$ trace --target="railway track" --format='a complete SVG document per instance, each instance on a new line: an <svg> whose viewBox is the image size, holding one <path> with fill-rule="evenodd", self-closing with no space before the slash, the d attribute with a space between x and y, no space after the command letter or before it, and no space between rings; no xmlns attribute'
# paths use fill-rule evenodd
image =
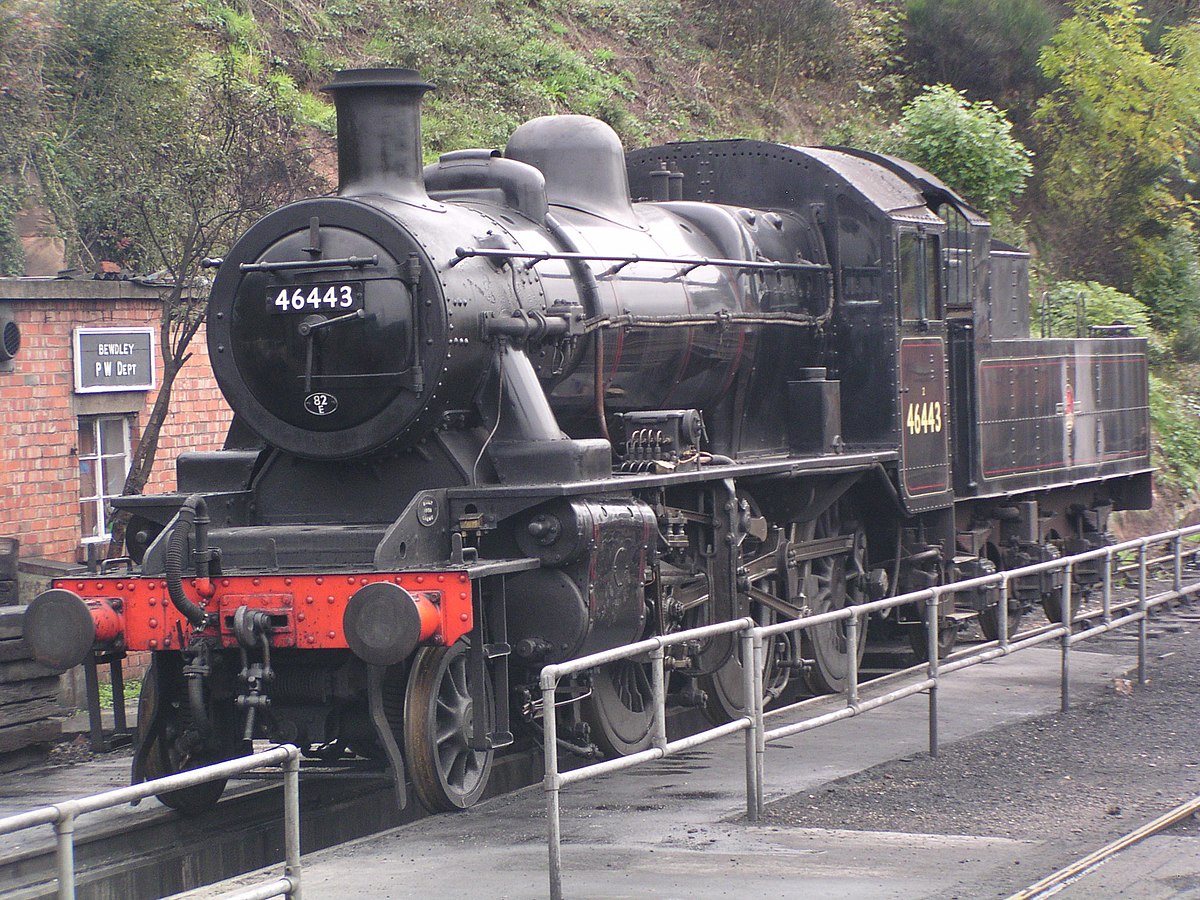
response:
<svg viewBox="0 0 1200 900"><path fill-rule="evenodd" d="M137 810L126 809L84 821L75 835L76 900L152 900L277 863L283 858L282 789L275 778L272 784L239 783L214 810L190 819L156 804ZM304 774L301 795L302 847L309 853L423 818L427 813L412 801L405 810L397 810L390 779L380 773ZM53 900L56 896L54 839L48 828L29 832L28 844L0 852L0 895L9 900ZM498 760L489 793L503 793L540 780L540 755L529 751L511 753Z"/></svg>
<svg viewBox="0 0 1200 900"><path fill-rule="evenodd" d="M1077 860L1011 896L1007 900L1041 900L1054 894L1085 877L1102 865L1136 844L1166 829L1190 816L1200 813L1200 796L1197 796Z"/></svg>

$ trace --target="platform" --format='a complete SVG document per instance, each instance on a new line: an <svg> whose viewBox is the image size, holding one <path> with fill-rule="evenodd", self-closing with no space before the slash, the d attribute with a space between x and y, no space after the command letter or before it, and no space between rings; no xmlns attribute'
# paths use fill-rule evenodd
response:
<svg viewBox="0 0 1200 900"><path fill-rule="evenodd" d="M916 835L745 825L743 742L738 735L688 754L564 789L562 807L564 894L576 900L617 900L621 898L867 898L948 896L970 868L1017 866L1031 851L1033 842L957 835ZM541 788L536 786L482 803L463 813L435 817L303 857L303 890L306 897L531 900L548 896L545 803ZM767 801L808 791L819 805L822 784L889 760L927 751L927 699L919 696L767 748L765 792ZM1038 648L949 677L941 689L941 730L943 745L1000 725L1052 713L1060 709L1058 649ZM1112 680L1130 669L1130 657L1080 650L1072 654L1072 695L1078 704L1112 687ZM184 894L188 900L215 897L246 879Z"/></svg>

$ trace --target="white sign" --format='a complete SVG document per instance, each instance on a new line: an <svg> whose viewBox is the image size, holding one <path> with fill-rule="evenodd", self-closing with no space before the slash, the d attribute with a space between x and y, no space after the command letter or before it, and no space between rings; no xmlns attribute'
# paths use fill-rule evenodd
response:
<svg viewBox="0 0 1200 900"><path fill-rule="evenodd" d="M152 390L155 386L154 329L149 327L130 328L76 328L73 333L74 359L74 383L76 393L89 393Z"/></svg>

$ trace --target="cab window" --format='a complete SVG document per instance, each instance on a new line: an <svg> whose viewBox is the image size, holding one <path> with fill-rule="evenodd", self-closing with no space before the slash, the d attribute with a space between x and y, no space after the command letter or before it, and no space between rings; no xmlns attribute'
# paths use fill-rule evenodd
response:
<svg viewBox="0 0 1200 900"><path fill-rule="evenodd" d="M942 316L940 265L940 244L938 236L912 231L905 231L900 234L899 245L899 275L901 315L904 320L940 320Z"/></svg>
<svg viewBox="0 0 1200 900"><path fill-rule="evenodd" d="M972 238L970 226L965 216L949 203L942 205L936 212L947 224L947 232L945 236L943 253L946 302L947 309L952 313L970 311L972 306L972 262L971 242Z"/></svg>

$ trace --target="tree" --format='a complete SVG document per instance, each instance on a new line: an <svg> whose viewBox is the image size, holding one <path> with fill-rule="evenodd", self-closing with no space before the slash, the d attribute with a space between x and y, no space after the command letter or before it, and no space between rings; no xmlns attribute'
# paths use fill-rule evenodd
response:
<svg viewBox="0 0 1200 900"><path fill-rule="evenodd" d="M1021 194L1032 171L1031 152L1011 134L1012 126L1005 114L989 101L972 102L948 84L929 86L903 110L898 126L896 152L931 171L984 212L992 214L1004 212L1014 199Z"/></svg>
<svg viewBox="0 0 1200 900"><path fill-rule="evenodd" d="M124 494L139 494L147 482L155 460L160 432L170 408L171 388L191 354L188 346L203 322L207 304L207 287L200 277L202 260L225 248L260 215L309 187L313 181L298 130L281 117L269 100L232 81L228 72L218 72L195 84L195 91L180 108L190 118L191 124L170 116L158 117L159 139L153 147L128 148L144 152L117 155L141 160L138 167L114 166L103 173L107 187L136 218L131 228L148 259L158 260L165 275L160 340L163 363L159 392L134 452Z"/></svg>
<svg viewBox="0 0 1200 900"><path fill-rule="evenodd" d="M1193 24L1164 31L1158 51L1146 48L1147 20L1140 16L1135 0L1075 0L1075 15L1064 21L1040 58L1041 69L1055 85L1040 101L1035 117L1043 158L1042 187L1053 217L1047 239L1070 261L1073 274L1110 283L1129 291L1162 262L1162 241L1173 234L1189 243L1192 221L1188 187L1195 178L1193 150L1200 120L1200 27ZM1145 298L1154 307L1155 297Z"/></svg>
<svg viewBox="0 0 1200 900"><path fill-rule="evenodd" d="M74 260L94 270L98 260L115 261L130 270L155 273L153 281L163 286L160 327L161 379L158 395L134 449L124 493L140 493L151 475L175 380L191 354L188 347L204 321L208 291L199 266L204 258L219 253L261 213L317 186L310 164L309 143L295 85L264 62L265 50L216 19L190 22L182 11L154 0L62 0L52 9L30 3L43 28L28 59L37 61L38 71L23 84L31 131L23 136L8 135L3 157L34 167ZM113 550L120 547L124 522L113 523Z"/></svg>
<svg viewBox="0 0 1200 900"><path fill-rule="evenodd" d="M1052 3L1047 0L907 0L905 53L913 75L922 83L951 83L973 97L992 99L1025 109L1036 90L1039 77L1038 52L1054 31L1055 19Z"/></svg>
<svg viewBox="0 0 1200 900"><path fill-rule="evenodd" d="M45 87L42 78L42 69L47 47L52 44L54 19L38 0L15 0L0 6L0 74L0 144L0 275L11 276L24 274L25 258L15 225L15 218L32 200L42 137L48 132Z"/></svg>

